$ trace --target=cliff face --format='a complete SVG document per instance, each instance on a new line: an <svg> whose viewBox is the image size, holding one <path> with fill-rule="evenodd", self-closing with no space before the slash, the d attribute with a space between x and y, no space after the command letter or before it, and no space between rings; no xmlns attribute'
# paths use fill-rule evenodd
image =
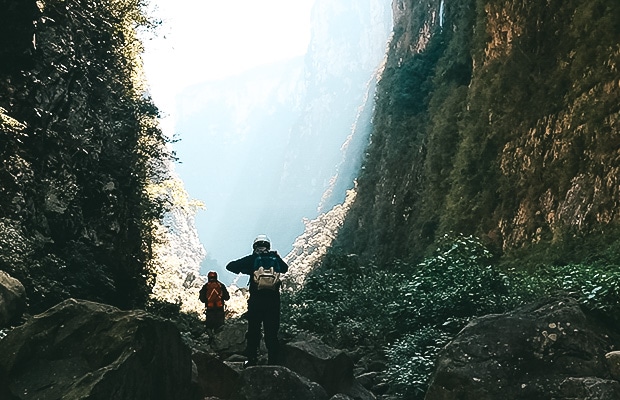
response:
<svg viewBox="0 0 620 400"><path fill-rule="evenodd" d="M159 179L166 173L159 162L165 158L162 135L155 123L157 111L150 101L143 97L144 89L139 82L140 68L138 55L141 47L135 36L135 27L148 24L135 1L122 1L111 4L91 1L0 1L0 116L0 269L8 271L26 286L33 311L39 311L67 297L78 297L106 302L122 307L143 304L149 293L147 263L152 243L149 224L160 215L161 207L146 196L146 186L151 179Z"/></svg>
<svg viewBox="0 0 620 400"><path fill-rule="evenodd" d="M222 268L227 261L243 255L257 233L266 232L282 255L288 253L295 239L304 229L302 218L316 218L318 212L324 212L344 200L346 191L351 188L359 166L360 155L367 144L376 73L382 62L392 23L391 4L383 0L319 0L314 3L311 20L311 38L306 56L258 68L227 79L197 85L184 92L185 103L176 128L181 134L181 141L174 144L182 163L177 169L190 193L205 202L206 212L198 214L196 221L209 258L202 267L218 270L227 284L231 275ZM200 164L204 169L191 168Z"/></svg>
<svg viewBox="0 0 620 400"><path fill-rule="evenodd" d="M285 158L278 189L282 204L294 204L307 217L315 217L318 204L320 213L326 211L344 200L347 190L353 186L351 159L359 160L359 154L366 144L368 133L367 126L370 118L365 116L372 108L372 96L368 99L369 93L373 93L376 75L384 57L386 44L391 28L391 11L386 1L376 0L317 0L313 7L312 18L312 36L305 59L303 99L300 103L300 116L290 129ZM287 218L282 218L277 224L287 224Z"/></svg>
<svg viewBox="0 0 620 400"><path fill-rule="evenodd" d="M542 3L490 0L433 1L394 0L395 34L390 44L386 69L379 85L373 133L359 184L358 196L337 243L352 252L377 254L380 259L415 257L421 255L430 243L447 231L479 235L497 251L508 253L515 249L570 243L575 238L605 236L608 242L620 220L618 216L620 151L619 109L620 85L618 66L620 59L620 4L607 1L549 1Z"/></svg>

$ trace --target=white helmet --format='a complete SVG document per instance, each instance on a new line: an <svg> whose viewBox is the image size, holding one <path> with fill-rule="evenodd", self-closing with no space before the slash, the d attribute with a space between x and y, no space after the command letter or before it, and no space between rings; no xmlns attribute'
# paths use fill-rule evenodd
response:
<svg viewBox="0 0 620 400"><path fill-rule="evenodd" d="M255 249L259 247L264 247L268 250L270 250L270 240L266 235L262 234L256 237L253 242L253 249Z"/></svg>

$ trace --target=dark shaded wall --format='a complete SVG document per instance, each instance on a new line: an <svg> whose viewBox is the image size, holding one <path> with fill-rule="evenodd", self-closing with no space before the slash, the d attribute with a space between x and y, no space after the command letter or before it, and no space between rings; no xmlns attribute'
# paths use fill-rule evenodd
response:
<svg viewBox="0 0 620 400"><path fill-rule="evenodd" d="M33 311L39 311L67 297L75 297L102 301L125 308L143 304L149 291L147 263L151 239L148 222L160 214L161 208L145 196L145 188L149 179L155 178L153 167L163 158L161 133L154 122L158 112L148 98L143 97L136 77L141 70L136 58L141 48L133 28L148 24L135 1L110 2L89 0L35 2L2 0L0 18L0 156L0 267L22 281L26 287Z"/></svg>

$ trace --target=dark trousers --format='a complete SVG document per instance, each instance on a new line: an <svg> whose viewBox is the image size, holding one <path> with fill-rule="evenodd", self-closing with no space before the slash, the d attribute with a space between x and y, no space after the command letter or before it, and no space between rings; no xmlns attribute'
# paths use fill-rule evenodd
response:
<svg viewBox="0 0 620 400"><path fill-rule="evenodd" d="M214 330L219 328L224 325L225 319L225 312L223 308L219 308L217 309L206 309L205 313L206 317L205 325L207 329L212 329Z"/></svg>
<svg viewBox="0 0 620 400"><path fill-rule="evenodd" d="M247 343L246 354L250 360L256 361L260 344L261 334L261 328L264 329L265 344L268 351L269 364L273 364L277 363L279 345L278 336L280 321L280 299L279 292L271 291L258 291L251 294L248 303L248 311L247 315L248 321L248 330L246 336Z"/></svg>

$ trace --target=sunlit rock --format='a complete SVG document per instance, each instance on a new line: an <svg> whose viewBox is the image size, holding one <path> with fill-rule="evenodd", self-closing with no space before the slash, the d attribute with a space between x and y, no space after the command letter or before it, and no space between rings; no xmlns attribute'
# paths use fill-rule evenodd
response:
<svg viewBox="0 0 620 400"><path fill-rule="evenodd" d="M6 272L0 270L0 328L20 318L26 307L26 295L24 286L16 279L12 277Z"/></svg>

